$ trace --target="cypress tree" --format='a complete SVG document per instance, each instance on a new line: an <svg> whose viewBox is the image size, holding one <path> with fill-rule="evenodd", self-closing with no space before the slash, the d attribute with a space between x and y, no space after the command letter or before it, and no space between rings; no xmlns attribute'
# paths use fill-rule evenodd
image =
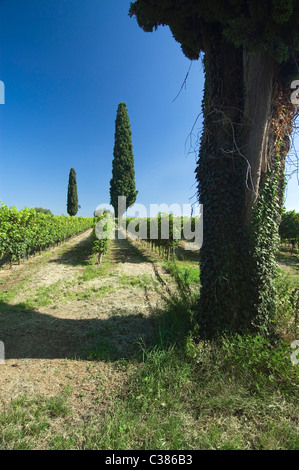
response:
<svg viewBox="0 0 299 470"><path fill-rule="evenodd" d="M133 148L131 136L132 134L130 126L129 117L127 111L126 103L120 102L118 106L115 124L115 138L112 167L112 178L110 182L110 203L113 207L115 212L115 216L121 219L125 211L135 203L138 191L136 191L135 182L135 176L134 163ZM126 197L126 207L118 208L118 196L122 196Z"/></svg>
<svg viewBox="0 0 299 470"><path fill-rule="evenodd" d="M291 90L297 86L299 55L298 28L299 0L182 0L178 1L160 0L136 0L130 6L130 15L136 15L139 26L150 33L160 25L168 25L187 58L196 61L203 52L205 76L204 96L202 106L204 124L196 171L198 197L203 206L204 220L200 267L201 289L198 312L199 329L204 336L216 336L225 330L241 332L255 330L270 333L278 302L275 284L276 268L275 254L277 249L278 233L284 189L284 176L285 162L290 146L290 137L297 109L291 101Z"/></svg>
<svg viewBox="0 0 299 470"><path fill-rule="evenodd" d="M75 170L72 167L69 174L68 190L67 195L67 211L70 216L74 216L77 214L79 206L78 205L77 185L76 174Z"/></svg>

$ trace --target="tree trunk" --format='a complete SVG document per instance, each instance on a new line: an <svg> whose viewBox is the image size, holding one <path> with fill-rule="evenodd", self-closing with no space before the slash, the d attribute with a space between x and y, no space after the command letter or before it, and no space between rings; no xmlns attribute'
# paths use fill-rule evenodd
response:
<svg viewBox="0 0 299 470"><path fill-rule="evenodd" d="M250 226L251 216L251 211L254 204L258 200L260 181L262 173L266 173L269 168L271 156L268 151L268 143L271 115L271 111L274 65L274 60L264 53L258 53L254 54L243 51L244 102L244 124L245 128L244 137L244 143L246 151L246 156L248 168L247 179L246 204L245 221L247 226Z"/></svg>
<svg viewBox="0 0 299 470"><path fill-rule="evenodd" d="M216 38L206 41L210 46L206 48L205 61L205 91L203 103L204 128L196 173L198 184L199 199L203 206L204 219L203 244L200 252L201 290L198 319L201 335L212 337L224 331L242 332L255 329L269 331L275 310L275 251L277 239L285 161L294 112L286 103L286 89L281 83L277 69L272 59L264 54L252 54ZM281 125L281 103L288 109Z"/></svg>

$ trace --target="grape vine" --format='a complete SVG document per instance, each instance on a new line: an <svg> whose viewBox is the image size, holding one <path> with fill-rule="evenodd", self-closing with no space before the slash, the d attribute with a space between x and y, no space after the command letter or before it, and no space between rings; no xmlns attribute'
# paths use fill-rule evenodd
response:
<svg viewBox="0 0 299 470"><path fill-rule="evenodd" d="M33 254L44 249L64 241L68 238L73 236L92 227L94 218L61 216L47 214L36 212L36 210L31 208L27 208L19 210L15 207L9 207L1 202L0 211L0 260L4 255L8 255L11 264L16 260L20 265L22 257L24 260Z"/></svg>

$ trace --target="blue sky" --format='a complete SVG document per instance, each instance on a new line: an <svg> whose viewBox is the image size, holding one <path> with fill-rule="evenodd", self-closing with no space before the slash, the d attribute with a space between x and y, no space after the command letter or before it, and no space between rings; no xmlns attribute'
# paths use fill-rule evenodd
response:
<svg viewBox="0 0 299 470"><path fill-rule="evenodd" d="M187 204L196 201L195 169L196 153L192 152L201 129L201 119L196 120L201 111L203 77L201 61L193 62L186 85L175 100L190 66L168 28L159 28L155 33L145 33L139 27L135 19L128 16L129 0L0 0L0 79L5 83L5 105L0 105L0 199L10 206L14 205L19 208L41 206L57 214L66 213L66 196L69 171L72 166L76 170L80 209L77 215L90 216L99 204L109 204L109 186L112 168L115 120L118 103L126 102L131 125L136 177L136 186L139 191L137 202L149 208L149 204ZM298 182L294 176L289 184L286 209L299 211ZM195 123L192 140L188 137Z"/></svg>

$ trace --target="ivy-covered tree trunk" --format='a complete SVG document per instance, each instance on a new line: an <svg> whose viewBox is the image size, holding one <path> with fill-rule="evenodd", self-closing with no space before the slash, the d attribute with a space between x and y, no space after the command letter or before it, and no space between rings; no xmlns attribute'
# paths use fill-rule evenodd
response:
<svg viewBox="0 0 299 470"><path fill-rule="evenodd" d="M290 84L298 77L299 49L298 34L299 0L290 0L283 2L275 0L179 0L135 0L130 7L130 16L135 15L140 26L147 32L151 32L161 25L168 25L174 37L181 45L183 53L191 60L198 59L200 52L204 53L206 80L203 107L204 125L197 171L199 201L203 204L204 236L201 251L201 290L198 318L201 335L213 336L225 330L241 332L254 329L270 331L275 312L276 301L275 280L275 251L278 239L278 226L283 198L284 168L294 116L295 108L291 102Z"/></svg>
<svg viewBox="0 0 299 470"><path fill-rule="evenodd" d="M271 57L261 53L249 53L215 36L206 45L204 58L206 78L203 104L204 128L196 173L197 177L199 200L203 204L204 222L203 245L201 249L201 291L198 317L200 329L206 336L212 336L225 330L241 332L254 329L270 331L276 305L275 288L275 255L278 239L278 229L283 190L285 158L288 150L294 112L285 86Z"/></svg>

